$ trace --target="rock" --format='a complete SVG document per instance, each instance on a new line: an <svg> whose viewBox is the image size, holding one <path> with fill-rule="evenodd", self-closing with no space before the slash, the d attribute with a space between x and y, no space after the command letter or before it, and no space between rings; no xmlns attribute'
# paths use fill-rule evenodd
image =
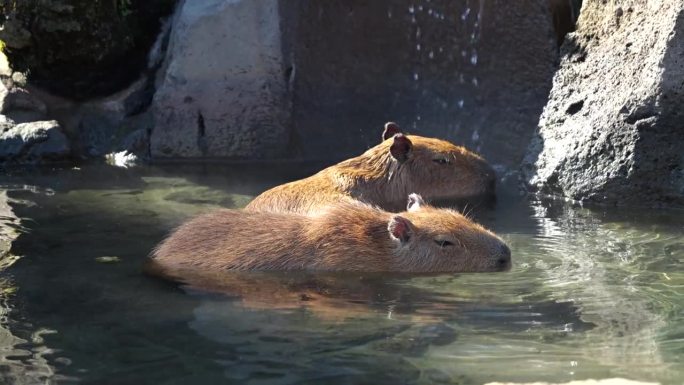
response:
<svg viewBox="0 0 684 385"><path fill-rule="evenodd" d="M203 2L181 1L174 19L169 45L163 69L162 80L154 97L153 106L155 125L151 138L151 152L153 157L204 157L259 158L278 157L284 155L288 142L289 103L286 97L287 79L283 74L284 60L281 47L281 33L279 25L279 0L234 1L208 0Z"/></svg>
<svg viewBox="0 0 684 385"><path fill-rule="evenodd" d="M681 126L684 119L684 84L681 80L684 74L684 1L650 3L645 0L621 0L609 2L584 2L576 32L568 36L562 48L562 61L555 78L549 100L540 119L538 133L533 140L523 164L523 177L528 187L537 192L562 196L580 201L591 201L612 204L659 205L684 205L684 131Z"/></svg>
<svg viewBox="0 0 684 385"><path fill-rule="evenodd" d="M519 4L503 0L480 2L472 8L467 2L436 2L419 6L410 1L380 2L331 0L323 2L265 0L261 1L229 1L181 2L172 23L171 37L161 80L154 102L155 127L152 133L151 153L154 158L179 157L271 158L284 156L310 160L334 160L354 155L377 143L382 124L395 119L407 130L429 136L439 136L481 151L491 162L518 167L543 108L557 61L557 49L548 0L535 0Z"/></svg>
<svg viewBox="0 0 684 385"><path fill-rule="evenodd" d="M9 65L9 61L8 61L6 56L2 51L2 46L0 43L0 76L3 77L11 77L12 75L12 71Z"/></svg>
<svg viewBox="0 0 684 385"><path fill-rule="evenodd" d="M394 120L410 132L447 139L482 153L493 165L518 168L545 103L557 63L557 47L548 0L516 2L502 0L488 1L442 1L422 4L405 0L390 2L332 0L323 2L300 1L288 2L281 24L288 38L284 39L290 73L293 98L293 152L306 159L338 159L357 154L378 142L378 133L385 121Z"/></svg>
<svg viewBox="0 0 684 385"><path fill-rule="evenodd" d="M3 269L7 267L9 261L9 265L13 259L9 254L12 242L18 237L19 233L17 229L21 229L20 221L14 213L9 203L9 199L7 196L7 191L1 189L0 194L0 269Z"/></svg>
<svg viewBox="0 0 684 385"><path fill-rule="evenodd" d="M142 129L145 133L150 128L151 122L149 116L143 117L137 116L150 104L154 90L151 83L152 79L145 77L135 82L126 89L112 95L80 104L76 109L76 113L79 117L77 127L71 127L70 131L75 132L79 155L90 158L103 156L113 151L129 150L136 153L141 149L127 148L133 143L122 143L127 140L127 136ZM144 146L145 156L147 156L148 147L147 142ZM144 139L148 142L146 133Z"/></svg>
<svg viewBox="0 0 684 385"><path fill-rule="evenodd" d="M136 155L140 158L145 159L149 157L149 147L150 141L149 134L149 130L145 128L141 128L136 130L132 132L123 139L119 147L120 148L128 152Z"/></svg>
<svg viewBox="0 0 684 385"><path fill-rule="evenodd" d="M14 162L30 162L28 163L65 160L70 156L70 148L66 137L61 131L57 121L40 121L36 122L19 124L0 134L0 160Z"/></svg>
<svg viewBox="0 0 684 385"><path fill-rule="evenodd" d="M16 109L25 109L32 110L43 113L46 113L46 107L44 103L32 95L26 90L20 87L13 86L9 88L2 83L0 83L0 112L3 113Z"/></svg>
<svg viewBox="0 0 684 385"><path fill-rule="evenodd" d="M0 133L3 133L15 127L17 125L16 124L13 120L9 118L4 115L0 115Z"/></svg>
<svg viewBox="0 0 684 385"><path fill-rule="evenodd" d="M84 0L22 0L0 3L0 14L3 25L0 29L0 38L5 44L5 50L14 71L28 72L31 83L55 94L77 100L84 100L113 93L125 87L138 78L147 65L147 53L158 33L161 19L172 12L176 0L125 1L95 2Z"/></svg>

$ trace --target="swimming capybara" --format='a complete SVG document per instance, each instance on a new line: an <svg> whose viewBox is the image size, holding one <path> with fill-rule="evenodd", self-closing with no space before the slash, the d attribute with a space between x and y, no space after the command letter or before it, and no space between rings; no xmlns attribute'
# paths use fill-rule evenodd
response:
<svg viewBox="0 0 684 385"><path fill-rule="evenodd" d="M494 234L455 211L447 209L439 209L426 205L418 195L411 194L407 211L397 214L392 214L357 201L339 202L310 215L287 213L273 213L232 210L220 210L199 216L182 225L155 249L147 268L148 272L189 269L212 270L286 270L423 273L448 272L482 272L507 270L510 266L510 251L503 241Z"/></svg>
<svg viewBox="0 0 684 385"><path fill-rule="evenodd" d="M308 213L320 207L348 198L357 199L389 211L399 211L404 207L406 195L415 192L430 200L462 199L492 194L494 189L495 173L482 157L464 148L443 140L412 135L403 135L396 123L390 122L385 125L382 143L357 156L327 168L308 178L277 186L261 194L246 206L246 210L259 211Z"/></svg>

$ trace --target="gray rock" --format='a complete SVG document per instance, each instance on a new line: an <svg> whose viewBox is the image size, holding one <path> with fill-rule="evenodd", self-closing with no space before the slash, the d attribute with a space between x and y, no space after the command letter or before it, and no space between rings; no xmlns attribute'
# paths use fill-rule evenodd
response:
<svg viewBox="0 0 684 385"><path fill-rule="evenodd" d="M323 2L287 1L281 24L285 30L288 67L292 68L293 120L292 151L305 159L337 159L354 155L378 143L378 136L385 121L394 120L407 130L416 134L444 138L482 153L491 163L517 168L524 154L546 100L557 63L557 49L548 0L515 1L444 1L428 3L402 0L391 2L331 0Z"/></svg>
<svg viewBox="0 0 684 385"><path fill-rule="evenodd" d="M0 115L0 133L3 133L15 127L16 123L10 118L4 115Z"/></svg>
<svg viewBox="0 0 684 385"><path fill-rule="evenodd" d="M0 160L14 162L40 162L64 160L70 156L70 149L68 141L56 121L40 121L36 122L19 124L12 128L0 134Z"/></svg>
<svg viewBox="0 0 684 385"><path fill-rule="evenodd" d="M377 143L383 123L393 119L406 129L417 134L442 137L482 152L492 163L518 167L543 108L557 62L556 43L548 0L527 1L443 2L419 5L411 1L379 2L335 0L316 2L298 0L181 2L172 23L171 36L162 75L153 104L155 123L151 140L152 157L222 157L255 158L294 157L305 159L339 159L358 153Z"/></svg>
<svg viewBox="0 0 684 385"><path fill-rule="evenodd" d="M541 193L559 195L581 201L593 201L614 204L658 205L663 204L684 205L684 108L684 60L684 1L650 3L644 0L621 0L610 2L584 2L578 23L578 31L568 37L562 48L562 63L556 75L550 97L539 123L539 131L528 150L523 166L523 177L528 186Z"/></svg>
<svg viewBox="0 0 684 385"><path fill-rule="evenodd" d="M277 0L231 1L209 0L204 2L181 1L175 15L161 83L154 97L153 106L155 125L151 139L151 154L157 157L213 157L218 156L240 158L282 156L288 140L287 123L289 116L286 94L287 81L282 72L284 64L280 42L281 38Z"/></svg>
<svg viewBox="0 0 684 385"><path fill-rule="evenodd" d="M70 128L77 133L75 134L79 154L84 157L100 157L113 151L130 150L120 145L128 135L142 127L135 123L145 124L145 120L135 117L149 105L152 96L151 79L143 77L125 89L112 95L80 104L76 109L79 117L76 128Z"/></svg>
<svg viewBox="0 0 684 385"><path fill-rule="evenodd" d="M47 108L45 104L40 100L23 88L15 86L8 88L0 82L0 114L5 115L18 123L24 123L32 121L43 120L46 118Z"/></svg>

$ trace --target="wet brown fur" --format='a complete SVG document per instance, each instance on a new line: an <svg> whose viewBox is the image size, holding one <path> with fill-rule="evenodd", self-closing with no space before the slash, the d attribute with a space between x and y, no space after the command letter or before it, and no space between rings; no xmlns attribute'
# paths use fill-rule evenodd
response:
<svg viewBox="0 0 684 385"><path fill-rule="evenodd" d="M389 153L395 138L390 138L360 155L327 168L314 175L304 179L274 187L258 196L246 206L246 210L259 211L308 213L328 204L351 198L363 201L389 211L399 211L404 207L406 196L411 193L417 193L429 200L440 199L461 199L492 194L494 186L494 172L482 157L464 148L443 140L412 135L406 135L413 145L405 161L400 162ZM434 159L447 159L448 164L437 164Z"/></svg>
<svg viewBox="0 0 684 385"><path fill-rule="evenodd" d="M181 226L153 251L151 271L155 270L154 266L177 269L224 270L300 270L325 271L404 272L416 273L498 271L505 269L499 263L502 253L510 253L504 243L494 234L455 211L423 205L416 209L395 215L359 202L340 202L311 215L220 210L197 217ZM399 219L409 220L410 239L402 241L391 235L387 225ZM453 245L442 248L435 240L449 240Z"/></svg>

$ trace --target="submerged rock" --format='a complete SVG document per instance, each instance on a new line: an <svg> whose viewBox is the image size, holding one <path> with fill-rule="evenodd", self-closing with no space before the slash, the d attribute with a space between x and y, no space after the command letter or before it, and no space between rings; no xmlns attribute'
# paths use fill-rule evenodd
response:
<svg viewBox="0 0 684 385"><path fill-rule="evenodd" d="M622 0L610 2L584 2L576 32L568 36L562 48L562 62L556 75L550 97L539 123L538 133L529 148L523 166L524 181L532 190L545 194L559 195L576 200L618 204L655 205L669 204L684 205L684 128L684 82L684 1L649 2L642 0Z"/></svg>
<svg viewBox="0 0 684 385"><path fill-rule="evenodd" d="M40 122L23 123L10 128L0 134L0 161L27 163L38 163L52 161L66 160L70 154L70 148L66 137L61 131L60 127L56 121L38 121Z"/></svg>

